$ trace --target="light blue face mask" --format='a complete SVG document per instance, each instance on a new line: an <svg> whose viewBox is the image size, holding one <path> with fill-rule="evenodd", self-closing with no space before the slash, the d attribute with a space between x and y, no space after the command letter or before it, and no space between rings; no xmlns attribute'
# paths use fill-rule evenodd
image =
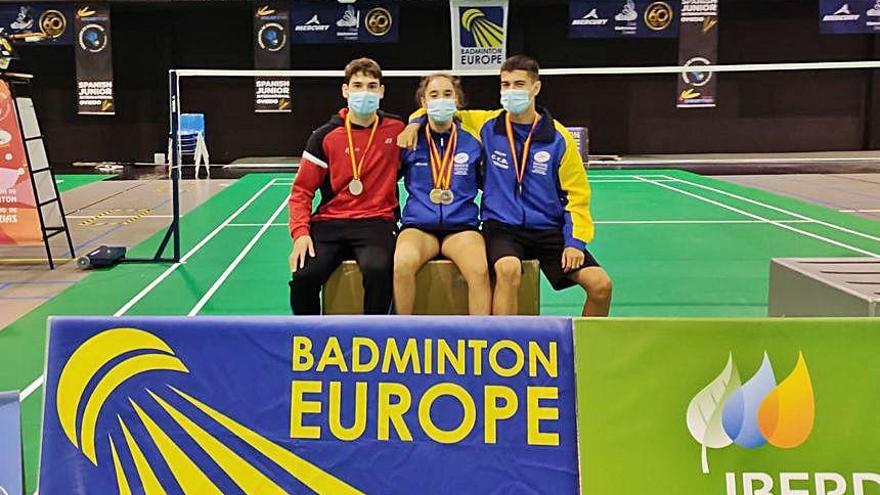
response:
<svg viewBox="0 0 880 495"><path fill-rule="evenodd" d="M500 101L503 108L510 114L517 115L524 113L529 108L531 100L530 90L518 90L506 90L502 91Z"/></svg>
<svg viewBox="0 0 880 495"><path fill-rule="evenodd" d="M356 92L350 92L348 99L348 107L350 111L359 116L369 116L378 110L380 103L380 98L378 94L370 91L360 91Z"/></svg>
<svg viewBox="0 0 880 495"><path fill-rule="evenodd" d="M439 123L447 123L451 121L457 109L457 105L455 99L443 98L428 100L426 105L427 109L427 114L430 120Z"/></svg>

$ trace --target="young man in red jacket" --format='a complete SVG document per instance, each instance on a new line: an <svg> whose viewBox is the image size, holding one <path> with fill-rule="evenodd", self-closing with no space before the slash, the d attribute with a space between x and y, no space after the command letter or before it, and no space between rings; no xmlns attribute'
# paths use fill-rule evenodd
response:
<svg viewBox="0 0 880 495"><path fill-rule="evenodd" d="M384 91L380 66L372 59L362 58L351 61L346 67L342 93L349 105L312 133L307 143L289 199L290 220L289 225L293 243L290 265L293 273L290 288L291 309L296 315L320 314L320 289L344 259L355 258L363 275L365 314L388 314L391 310L394 255L398 205L397 178L401 154L395 140L405 126L401 118L378 110ZM320 188L321 202L313 213L312 206L315 193Z"/></svg>

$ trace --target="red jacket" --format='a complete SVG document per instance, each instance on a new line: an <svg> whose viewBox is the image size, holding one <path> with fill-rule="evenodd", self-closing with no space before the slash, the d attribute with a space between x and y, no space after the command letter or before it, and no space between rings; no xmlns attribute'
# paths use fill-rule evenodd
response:
<svg viewBox="0 0 880 495"><path fill-rule="evenodd" d="M306 145L296 178L293 184L289 200L290 219L288 224L292 238L310 234L310 226L312 222L343 219L395 219L398 205L397 180L400 163L400 150L397 145L396 139L406 126L401 118L379 111L379 124L371 147L364 161L361 174L364 190L360 196L353 196L347 188L353 178L351 161L348 155L348 142L344 122L348 109L343 109L324 125L313 132ZM352 124L352 133L356 159L360 159L369 139L372 127L363 127ZM313 214L312 207L315 191L320 188L322 200Z"/></svg>

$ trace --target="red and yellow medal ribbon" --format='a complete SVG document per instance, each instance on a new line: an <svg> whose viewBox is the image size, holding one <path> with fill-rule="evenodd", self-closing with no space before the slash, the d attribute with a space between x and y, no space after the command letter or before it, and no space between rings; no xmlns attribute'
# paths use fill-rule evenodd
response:
<svg viewBox="0 0 880 495"><path fill-rule="evenodd" d="M350 120L350 113L347 113L345 120L345 128L348 141L348 145L349 155L351 160L353 180L360 180L362 170L365 159L371 147L378 127L379 120L378 116L374 121L368 142L361 156L360 160L356 160L355 153L355 148L352 133L352 128Z"/></svg>
<svg viewBox="0 0 880 495"><path fill-rule="evenodd" d="M532 137L538 121L537 115L532 124L528 135L524 143L523 148L522 159L518 157L515 144L515 137L510 115L508 112L506 118L506 131L513 160L516 172L517 182L520 187L523 181L525 171L527 167L530 146Z"/></svg>
<svg viewBox="0 0 880 495"><path fill-rule="evenodd" d="M455 150L457 143L457 126L453 124L451 130L450 138L443 157L441 158L440 153L436 146L432 137L429 125L425 125L426 138L429 146L429 154L433 181L435 189L450 189L452 173L452 164Z"/></svg>

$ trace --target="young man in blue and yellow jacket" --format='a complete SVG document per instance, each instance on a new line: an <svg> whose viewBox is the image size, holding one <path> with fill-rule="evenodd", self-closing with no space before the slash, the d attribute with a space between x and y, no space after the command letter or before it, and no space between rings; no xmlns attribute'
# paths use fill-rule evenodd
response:
<svg viewBox="0 0 880 495"><path fill-rule="evenodd" d="M587 249L586 244L594 238L594 227L590 212L590 189L585 168L571 134L544 109L536 106L535 99L541 89L538 62L529 57L520 55L509 58L500 69L502 111L459 111L463 125L480 129L485 165L481 216L488 254L488 265L493 268L496 282L493 297L493 315L516 314L523 259L538 259L542 270L555 290L561 290L574 285L582 286L588 296L582 312L584 316L607 316L610 308L612 285L610 277ZM406 139L400 139L401 145L408 144Z"/></svg>

